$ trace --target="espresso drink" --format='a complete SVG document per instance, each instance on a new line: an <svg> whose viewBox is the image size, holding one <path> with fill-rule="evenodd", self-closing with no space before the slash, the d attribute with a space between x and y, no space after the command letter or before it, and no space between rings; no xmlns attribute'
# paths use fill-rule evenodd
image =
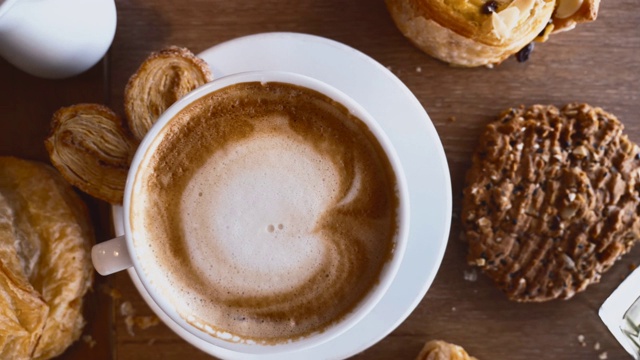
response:
<svg viewBox="0 0 640 360"><path fill-rule="evenodd" d="M146 276L174 305L185 320L217 337L233 341L273 344L297 339L331 326L355 308L377 283L383 267L392 256L398 230L398 189L392 166L379 142L362 121L352 116L342 105L315 91L289 84L252 82L233 85L204 96L181 111L162 129L141 165L136 176L130 211L134 245Z"/></svg>

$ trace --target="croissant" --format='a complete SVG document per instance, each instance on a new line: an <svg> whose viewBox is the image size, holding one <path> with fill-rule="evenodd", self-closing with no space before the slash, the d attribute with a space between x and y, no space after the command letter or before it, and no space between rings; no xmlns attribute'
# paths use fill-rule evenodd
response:
<svg viewBox="0 0 640 360"><path fill-rule="evenodd" d="M44 164L8 157L0 157L0 359L47 359L59 355L80 336L84 321L82 314L83 297L92 283L93 273L89 256L89 247L93 241L93 233L86 208L74 191L55 170Z"/></svg>
<svg viewBox="0 0 640 360"><path fill-rule="evenodd" d="M111 110L104 106L96 104L77 104L57 111L53 116L51 132L45 143L52 163L68 182L94 197L116 204L122 203L125 185L131 159L136 149L135 142L125 128L120 118Z"/></svg>
<svg viewBox="0 0 640 360"><path fill-rule="evenodd" d="M419 48L431 56L454 65L469 67L498 64L510 56L520 52L518 60L525 61L532 48L531 41L546 41L550 33L573 29L577 23L595 20L600 0L398 0L386 0L387 7L399 30Z"/></svg>
<svg viewBox="0 0 640 360"><path fill-rule="evenodd" d="M188 49L173 46L157 52L152 53L141 65L137 71L129 80L126 87L124 99L126 116L129 128L137 140L141 141L144 136L162 113L171 105L179 99L197 87L214 79L207 63L193 54Z"/></svg>
<svg viewBox="0 0 640 360"><path fill-rule="evenodd" d="M467 352L460 346L440 340L433 340L426 343L416 359L417 360L477 360L475 357L469 356Z"/></svg>

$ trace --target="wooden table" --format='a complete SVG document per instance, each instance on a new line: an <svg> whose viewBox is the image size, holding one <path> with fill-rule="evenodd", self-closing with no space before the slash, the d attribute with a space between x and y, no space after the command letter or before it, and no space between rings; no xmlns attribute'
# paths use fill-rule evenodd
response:
<svg viewBox="0 0 640 360"><path fill-rule="evenodd" d="M47 161L43 140L48 131L51 114L59 107L81 102L102 102L123 114L122 97L127 79L150 52L172 44L186 46L196 53L216 44L239 36L270 31L289 31L315 34L342 42L364 52L392 70L414 93L428 112L442 139L451 171L454 204L451 234L442 266L431 289L412 315L389 336L355 358L360 359L413 359L427 339L442 339L463 345L472 354L481 359L598 359L605 351L609 360L629 358L597 317L598 307L638 262L640 251L638 246L603 276L601 283L567 301L555 301L539 304L521 304L510 302L481 273L475 281L465 280L465 273L472 270L465 262L466 246L460 239L459 213L464 175L481 129L503 109L517 104L587 102L614 113L624 122L631 139L640 143L640 6L637 0L603 1L598 21L550 38L549 42L537 45L530 60L521 64L511 59L492 70L454 68L430 58L412 46L395 28L382 1L361 0L237 1L187 0L179 2L163 0L117 0L118 26L112 48L104 61L80 76L56 81L37 79L22 73L0 59L0 154ZM196 359L209 357L182 340L163 325L128 333L119 309L123 302L129 301L140 315L150 315L151 311L137 293L125 272L108 278L98 276L94 292L88 296L86 332L97 342L93 348L80 341L62 356L67 359ZM99 242L112 237L108 205L84 196L91 209ZM117 289L123 296L114 300L102 290L106 287Z"/></svg>

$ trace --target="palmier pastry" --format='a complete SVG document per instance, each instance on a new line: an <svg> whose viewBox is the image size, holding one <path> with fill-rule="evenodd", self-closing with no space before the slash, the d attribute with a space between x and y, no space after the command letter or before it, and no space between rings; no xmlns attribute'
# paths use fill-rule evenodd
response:
<svg viewBox="0 0 640 360"><path fill-rule="evenodd" d="M640 235L640 149L623 134L623 125L615 116L595 107L584 104L569 104L560 110L553 106L536 105L526 109L522 107L510 109L501 114L498 120L489 124L482 135L467 176L461 217L469 245L468 259L471 264L479 266L511 300L527 302L569 298L592 283L598 282L602 274L622 255L629 251Z"/></svg>
<svg viewBox="0 0 640 360"><path fill-rule="evenodd" d="M157 52L152 53L142 64L137 71L130 79L125 90L125 111L129 127L135 138L140 141L163 112L171 105L189 92L202 85L214 79L206 62L196 56L187 49L173 46Z"/></svg>
<svg viewBox="0 0 640 360"><path fill-rule="evenodd" d="M89 255L89 247L94 240L86 208L74 191L55 170L44 164L8 157L0 157L0 359L46 359L59 355L80 336L84 321L82 314L83 297L91 285L93 273Z"/></svg>
<svg viewBox="0 0 640 360"><path fill-rule="evenodd" d="M530 43L535 40L544 41L551 32L571 29L578 22L595 20L600 0L455 0L451 1L437 0L386 0L387 6L393 19L401 32L423 51L441 60L455 65L468 67L498 64L511 55L521 51L526 52L531 50ZM527 60L522 57L518 60Z"/></svg>
<svg viewBox="0 0 640 360"><path fill-rule="evenodd" d="M469 356L467 352L460 346L440 340L433 340L426 343L416 359L417 360L477 360L475 357Z"/></svg>
<svg viewBox="0 0 640 360"><path fill-rule="evenodd" d="M114 204L122 203L125 185L131 159L136 149L135 142L127 131L121 119L107 107L96 104L77 104L57 111L53 116L51 132L45 142L52 164L59 170L66 180L83 191L95 197Z"/></svg>

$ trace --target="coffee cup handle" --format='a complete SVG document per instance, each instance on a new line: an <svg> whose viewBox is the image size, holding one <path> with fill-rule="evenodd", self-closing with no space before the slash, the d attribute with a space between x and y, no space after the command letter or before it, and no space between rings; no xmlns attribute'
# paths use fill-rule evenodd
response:
<svg viewBox="0 0 640 360"><path fill-rule="evenodd" d="M94 267L98 273L104 276L115 273L133 266L132 260L127 247L125 235L97 244L93 246L91 256Z"/></svg>

